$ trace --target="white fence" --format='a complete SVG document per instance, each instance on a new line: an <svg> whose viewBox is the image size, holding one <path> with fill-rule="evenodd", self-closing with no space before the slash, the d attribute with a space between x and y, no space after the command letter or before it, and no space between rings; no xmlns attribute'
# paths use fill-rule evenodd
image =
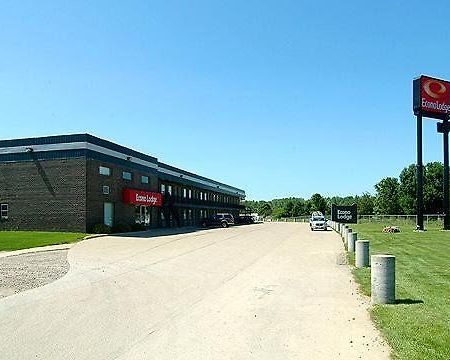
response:
<svg viewBox="0 0 450 360"><path fill-rule="evenodd" d="M358 215L358 223L381 223L386 224L403 222L407 223L416 224L417 215ZM427 225L430 223L434 223L438 225L443 224L443 214L425 214L424 217L424 221ZM298 217L275 219L268 221L281 222L308 222L310 217L308 216L301 216L303 217Z"/></svg>

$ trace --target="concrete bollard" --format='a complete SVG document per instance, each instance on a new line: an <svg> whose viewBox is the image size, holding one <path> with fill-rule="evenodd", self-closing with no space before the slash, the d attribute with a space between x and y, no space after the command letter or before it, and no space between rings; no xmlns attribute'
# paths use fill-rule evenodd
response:
<svg viewBox="0 0 450 360"><path fill-rule="evenodd" d="M371 300L372 304L391 304L395 303L395 256L391 255L371 255Z"/></svg>
<svg viewBox="0 0 450 360"><path fill-rule="evenodd" d="M356 240L355 251L355 266L358 268L366 267L369 266L369 241L367 240L358 240L357 242Z"/></svg>
<svg viewBox="0 0 450 360"><path fill-rule="evenodd" d="M352 229L350 228L348 228L347 231L346 237L344 239L344 243L347 247L348 245L348 241L349 235L350 237L352 233Z"/></svg>
<svg viewBox="0 0 450 360"><path fill-rule="evenodd" d="M349 252L355 252L355 243L357 240L357 233L355 232L351 232L353 233L349 234L347 242L347 247Z"/></svg>

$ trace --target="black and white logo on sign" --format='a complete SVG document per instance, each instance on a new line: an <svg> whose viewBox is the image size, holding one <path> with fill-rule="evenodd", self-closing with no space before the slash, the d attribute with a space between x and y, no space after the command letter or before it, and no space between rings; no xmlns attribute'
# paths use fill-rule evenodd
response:
<svg viewBox="0 0 450 360"><path fill-rule="evenodd" d="M331 209L332 215L332 220L337 222L344 223L357 223L357 206L358 205L354 204L350 206L338 206L333 204Z"/></svg>

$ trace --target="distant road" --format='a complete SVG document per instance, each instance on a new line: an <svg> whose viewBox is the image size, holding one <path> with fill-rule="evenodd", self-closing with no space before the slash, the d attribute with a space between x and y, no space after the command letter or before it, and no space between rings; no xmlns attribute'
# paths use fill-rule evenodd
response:
<svg viewBox="0 0 450 360"><path fill-rule="evenodd" d="M268 223L222 229L212 229L184 234L146 238L108 236L84 241L73 246L68 253L70 269L66 276L48 285L0 299L0 346L2 359L190 359L194 360L217 359L389 359L389 349L383 344L369 319L365 301L357 294L347 265L343 264L344 259L342 243L334 232L311 232L306 223Z"/></svg>

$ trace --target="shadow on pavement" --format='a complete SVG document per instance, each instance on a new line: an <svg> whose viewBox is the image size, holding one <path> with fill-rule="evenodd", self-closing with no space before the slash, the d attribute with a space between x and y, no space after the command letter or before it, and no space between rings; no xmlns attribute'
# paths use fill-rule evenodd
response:
<svg viewBox="0 0 450 360"><path fill-rule="evenodd" d="M164 228L152 229L144 231L135 232L121 233L111 234L110 236L132 237L133 238L148 238L160 236L166 236L184 234L191 233L207 229L208 228L194 227L182 227L178 228Z"/></svg>

